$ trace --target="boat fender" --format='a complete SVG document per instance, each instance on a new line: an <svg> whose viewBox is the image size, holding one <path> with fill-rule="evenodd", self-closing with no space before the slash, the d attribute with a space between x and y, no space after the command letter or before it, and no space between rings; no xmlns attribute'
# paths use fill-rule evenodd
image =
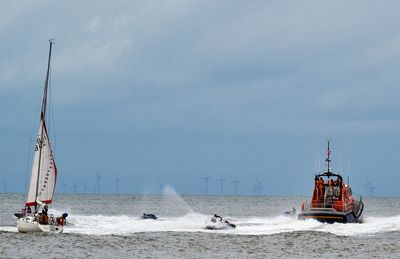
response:
<svg viewBox="0 0 400 259"><path fill-rule="evenodd" d="M364 205L362 201L360 201L360 207L357 214L353 211L353 216L357 219L361 216L364 208Z"/></svg>

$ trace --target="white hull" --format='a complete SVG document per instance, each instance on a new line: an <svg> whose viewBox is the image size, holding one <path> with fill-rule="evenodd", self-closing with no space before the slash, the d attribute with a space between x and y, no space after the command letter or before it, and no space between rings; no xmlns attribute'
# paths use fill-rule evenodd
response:
<svg viewBox="0 0 400 259"><path fill-rule="evenodd" d="M206 225L206 229L213 230L233 229L237 228L236 227L236 225L232 224L225 220L217 220L214 218L212 218Z"/></svg>
<svg viewBox="0 0 400 259"><path fill-rule="evenodd" d="M46 225L39 224L38 221L36 221L34 216L27 216L17 220L17 228L19 232L24 233L39 232L60 233L63 231L63 226L59 225L50 224Z"/></svg>

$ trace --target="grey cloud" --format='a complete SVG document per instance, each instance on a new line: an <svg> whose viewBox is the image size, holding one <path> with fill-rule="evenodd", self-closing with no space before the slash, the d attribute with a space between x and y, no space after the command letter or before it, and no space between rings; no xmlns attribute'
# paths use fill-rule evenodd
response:
<svg viewBox="0 0 400 259"><path fill-rule="evenodd" d="M398 59L400 51L398 1L379 3L371 1L286 1L175 1L72 1L66 2L40 1L11 2L3 5L0 11L0 34L3 38L0 53L0 119L7 122L0 127L12 139L26 137L18 133L8 133L14 130L31 129L32 111L39 99L44 76L47 53L46 39L53 36L57 39L54 51L52 81L56 116L65 148L61 149L60 162L68 170L74 171L63 157L86 157L75 162L87 169L99 160L94 153L105 144L100 140L116 138L107 143L111 149L126 154L134 153L144 160L136 170L146 170L146 160L163 159L170 172L184 170L172 165L178 164L180 154L200 167L200 158L187 156L187 149L193 149L196 156L204 156L206 168L214 168L217 162L212 158L226 152L225 169L235 171L234 159L255 174L281 172L280 164L286 163L284 157L277 158L273 148L290 149L294 142L313 153L327 135L335 137L344 143L352 143L354 136L362 135L372 144L382 135L394 137L393 144L397 141L398 122L399 70ZM124 160L113 154L113 159L124 168L130 167L125 162L135 159L124 154ZM222 148L215 145L214 140L225 137L227 145L238 143L236 147ZM78 150L69 144L83 138L85 150ZM151 156L153 149L164 149L159 142L169 146L170 150ZM246 154L234 153L235 148L248 150ZM308 165L302 164L301 170L307 176ZM188 161L185 165L186 170L195 170ZM152 173L163 168L152 164ZM253 150L245 141L259 146ZM136 142L144 151L143 155L137 148ZM293 154L300 164L301 158ZM103 167L112 168L104 162Z"/></svg>

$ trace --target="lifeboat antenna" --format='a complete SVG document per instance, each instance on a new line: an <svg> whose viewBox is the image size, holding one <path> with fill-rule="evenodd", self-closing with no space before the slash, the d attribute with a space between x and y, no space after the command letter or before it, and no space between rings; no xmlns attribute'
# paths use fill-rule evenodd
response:
<svg viewBox="0 0 400 259"><path fill-rule="evenodd" d="M331 173L330 162L331 162L330 157L331 152L330 147L330 142L328 139L328 143L327 156L326 163L327 161L327 172L330 173Z"/></svg>

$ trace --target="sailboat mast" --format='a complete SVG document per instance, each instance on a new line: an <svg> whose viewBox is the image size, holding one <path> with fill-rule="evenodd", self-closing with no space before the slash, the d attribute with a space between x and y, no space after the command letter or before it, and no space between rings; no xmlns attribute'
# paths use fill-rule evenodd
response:
<svg viewBox="0 0 400 259"><path fill-rule="evenodd" d="M46 116L47 103L48 87L49 79L50 67L51 55L52 47L54 40L55 39L50 39L49 42L50 43L49 50L48 63L46 77L45 83L42 100L41 118L40 121L41 132L40 139L37 139L37 143L36 144L38 148L39 153L38 168L37 178L36 185L35 197L37 200L39 188L39 179L40 175L41 167L42 150L44 142L44 124ZM37 210L37 203L35 200L35 213Z"/></svg>
<svg viewBox="0 0 400 259"><path fill-rule="evenodd" d="M50 43L49 50L48 63L46 77L44 90L42 104L42 113L41 115L43 120L45 120L46 111L47 105L48 86L50 69L51 56L52 46L54 42L54 39L50 39L49 42Z"/></svg>

